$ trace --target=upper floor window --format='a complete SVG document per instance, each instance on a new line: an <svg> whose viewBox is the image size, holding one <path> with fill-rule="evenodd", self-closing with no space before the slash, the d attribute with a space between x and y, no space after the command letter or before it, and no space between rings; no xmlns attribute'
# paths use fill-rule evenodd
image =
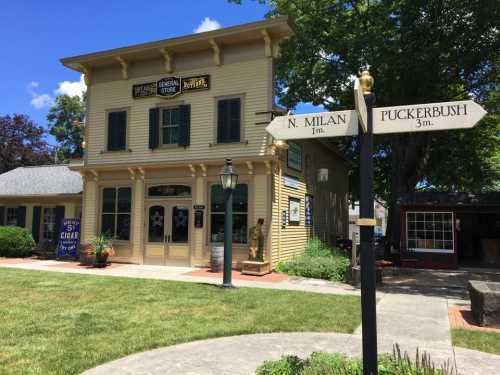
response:
<svg viewBox="0 0 500 375"><path fill-rule="evenodd" d="M127 111L123 110L117 111L108 112L108 134L107 151L118 151L125 150L127 146L126 144L127 118Z"/></svg>
<svg viewBox="0 0 500 375"><path fill-rule="evenodd" d="M231 98L229 99L221 99L217 101L217 143L223 143L240 142L241 125L242 121L241 98Z"/></svg>
<svg viewBox="0 0 500 375"><path fill-rule="evenodd" d="M112 187L110 188L104 188L102 192L101 229L101 233L118 240L124 240L128 241L130 237L131 211L131 187Z"/></svg>
<svg viewBox="0 0 500 375"><path fill-rule="evenodd" d="M300 145L294 142L289 142L288 144L289 146L287 154L287 163L288 167L295 170L300 171L302 170L302 150Z"/></svg>
<svg viewBox="0 0 500 375"><path fill-rule="evenodd" d="M167 108L161 110L161 143L164 145L170 145L172 144L177 145L179 140L179 133L180 117L179 108Z"/></svg>

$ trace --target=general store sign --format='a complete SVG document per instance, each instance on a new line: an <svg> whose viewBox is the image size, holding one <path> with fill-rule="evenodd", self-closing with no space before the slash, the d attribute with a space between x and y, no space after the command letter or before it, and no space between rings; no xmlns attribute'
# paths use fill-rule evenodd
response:
<svg viewBox="0 0 500 375"><path fill-rule="evenodd" d="M462 101L422 104L391 107L373 108L373 133L378 134L411 132L444 130L466 128L472 128L483 118L486 112L481 106L472 101ZM358 118L357 111L342 111L315 113L294 116L290 115L276 117L265 129L275 138L283 140L346 136L353 136L358 134Z"/></svg>
<svg viewBox="0 0 500 375"><path fill-rule="evenodd" d="M132 96L134 99L151 97L156 96L167 98L172 98L184 92L203 90L208 90L210 87L210 75L200 75L202 76L180 77L171 76L163 78L158 81L134 85L132 88Z"/></svg>

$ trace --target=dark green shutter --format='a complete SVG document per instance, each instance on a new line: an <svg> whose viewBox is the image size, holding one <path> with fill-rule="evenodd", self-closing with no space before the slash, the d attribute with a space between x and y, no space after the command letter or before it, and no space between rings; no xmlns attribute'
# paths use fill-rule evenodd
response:
<svg viewBox="0 0 500 375"><path fill-rule="evenodd" d="M230 137L232 142L240 142L241 114L241 99L238 98L230 100L230 115L229 113L230 119L229 121L230 125Z"/></svg>
<svg viewBox="0 0 500 375"><path fill-rule="evenodd" d="M149 111L149 148L152 149L158 148L159 144L159 108L151 108Z"/></svg>
<svg viewBox="0 0 500 375"><path fill-rule="evenodd" d="M61 229L61 225L64 218L65 212L65 206L56 206L55 212L55 216L56 234L57 232L56 239L56 243L59 239L59 237Z"/></svg>
<svg viewBox="0 0 500 375"><path fill-rule="evenodd" d="M229 102L226 100L218 100L218 108L217 121L218 119L217 128L217 143L224 143L228 141L228 136L229 136L228 132L229 126L228 122L229 114Z"/></svg>
<svg viewBox="0 0 500 375"><path fill-rule="evenodd" d="M41 208L40 206L37 206L33 207L33 213L32 232L33 238L36 243L38 243L39 239L40 230L41 218Z"/></svg>
<svg viewBox="0 0 500 375"><path fill-rule="evenodd" d="M26 207L24 206L21 206L17 207L17 221L16 225L19 227L20 227L24 228L26 224Z"/></svg>
<svg viewBox="0 0 500 375"><path fill-rule="evenodd" d="M179 107L180 115L179 138L178 144L181 146L190 146L190 125L191 109L191 105L180 105Z"/></svg>
<svg viewBox="0 0 500 375"><path fill-rule="evenodd" d="M4 225L5 213L5 208L4 206L0 206L0 226L3 225Z"/></svg>
<svg viewBox="0 0 500 375"><path fill-rule="evenodd" d="M126 111L120 111L118 112L110 112L108 115L108 141L107 150L112 151L125 150L126 146L126 135L127 113Z"/></svg>

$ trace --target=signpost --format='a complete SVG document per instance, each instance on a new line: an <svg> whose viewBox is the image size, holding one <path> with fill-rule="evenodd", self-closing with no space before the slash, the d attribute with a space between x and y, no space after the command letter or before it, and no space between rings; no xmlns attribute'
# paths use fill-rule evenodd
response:
<svg viewBox="0 0 500 375"><path fill-rule="evenodd" d="M364 71L356 81L354 90L356 110L340 111L275 117L265 129L277 140L304 139L359 135L360 153L360 218L357 223L360 227L360 246L363 354L363 375L377 375L376 289L375 291L376 278L375 257L373 249L373 229L375 225L373 202L374 198L373 179L373 134L404 133L469 128L474 127L487 113L481 106L471 101L461 101L412 105L391 107L374 108L375 96L371 91L373 80L368 71Z"/></svg>

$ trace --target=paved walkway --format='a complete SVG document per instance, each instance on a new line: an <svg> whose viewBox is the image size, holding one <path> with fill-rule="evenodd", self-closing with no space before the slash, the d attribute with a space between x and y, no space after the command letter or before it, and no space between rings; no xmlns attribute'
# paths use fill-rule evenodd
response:
<svg viewBox="0 0 500 375"><path fill-rule="evenodd" d="M254 374L256 368L265 360L280 358L284 354L294 354L305 357L314 351L323 351L341 353L351 356L361 356L361 326L353 334L323 333L284 333L238 336L192 342L132 355L100 366L85 373L94 375L131 374L176 374L183 375L228 374ZM394 344L398 343L402 350L414 355L417 349L428 352L436 365L448 362L464 375L480 375L497 374L500 367L500 356L460 348L452 346L448 313L449 304L466 304L464 285L454 285L450 289L443 286L436 287L431 283L420 285L399 282L397 277L377 292L379 301L377 307L379 352L391 352ZM16 268L85 274L145 278L216 284L221 283L218 278L193 276L193 269L157 266L121 265L105 269L83 269L55 261L0 262L0 267ZM273 282L266 282L234 279L234 284L238 286L295 290L323 293L348 294L359 294L359 290L344 284L300 278L288 278Z"/></svg>

